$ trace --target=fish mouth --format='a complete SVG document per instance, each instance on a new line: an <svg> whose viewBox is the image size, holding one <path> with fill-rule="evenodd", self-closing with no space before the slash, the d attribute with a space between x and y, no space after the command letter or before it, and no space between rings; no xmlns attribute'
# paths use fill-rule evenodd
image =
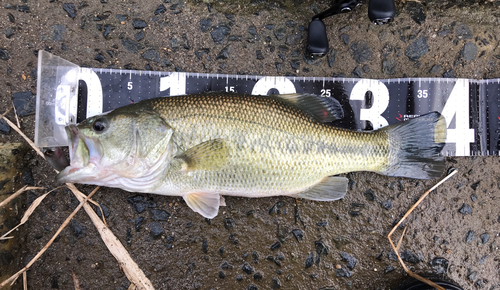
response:
<svg viewBox="0 0 500 290"><path fill-rule="evenodd" d="M56 181L60 183L73 183L88 182L97 178L98 174L99 161L102 159L103 153L102 147L98 139L88 137L81 133L76 125L70 125L65 128L70 142L69 148L70 162L69 166L65 167L56 177Z"/></svg>

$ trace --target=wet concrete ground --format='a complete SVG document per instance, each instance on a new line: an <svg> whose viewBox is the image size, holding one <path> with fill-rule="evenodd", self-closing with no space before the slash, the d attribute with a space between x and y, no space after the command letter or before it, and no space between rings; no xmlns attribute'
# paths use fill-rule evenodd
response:
<svg viewBox="0 0 500 290"><path fill-rule="evenodd" d="M37 51L46 50L81 66L212 73L314 76L339 76L373 78L423 77L499 78L499 2L432 1L397 3L398 13L393 24L376 27L368 21L366 4L347 14L339 15L325 20L332 50L325 58L312 62L303 57L309 18L328 7L328 2L260 1L245 2L107 1L62 2L58 1L2 0L0 11L0 112L10 108L15 93L36 94ZM283 197L256 199L226 197L227 206L210 222L190 210L181 199L154 195L139 195L103 187L93 198L103 206L109 226L158 289L394 289L406 277L391 250L385 235L421 194L436 182L383 177L372 173L349 173L352 187L345 199L337 202L314 202ZM446 166L455 168L460 172L429 196L404 224L409 226L401 248L408 266L418 273L443 273L466 289L500 289L500 173L498 156L449 158ZM41 259L28 272L28 289L74 289L72 272L76 273L82 289L128 289L129 282L107 250L84 212L80 212ZM13 253L14 259L1 262L8 267L20 268L38 252L78 203L68 190L61 189L48 197L18 234L23 248ZM32 152L27 152L19 169L21 182L54 188L54 171ZM28 107L26 116L20 118L21 129L33 139L34 118L33 109ZM22 141L20 137L0 124L2 142ZM32 192L22 198L26 206L43 192ZM416 51L413 60L404 53L410 46ZM94 187L78 186L88 194ZM422 49L422 41L426 42L429 50Z"/></svg>

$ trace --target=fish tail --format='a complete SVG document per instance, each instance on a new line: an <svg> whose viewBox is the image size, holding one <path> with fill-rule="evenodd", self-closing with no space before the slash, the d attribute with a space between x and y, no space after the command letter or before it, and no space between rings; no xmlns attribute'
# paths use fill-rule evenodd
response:
<svg viewBox="0 0 500 290"><path fill-rule="evenodd" d="M446 122L443 116L437 112L432 112L415 118L380 129L387 132L389 140L389 154L388 165L382 173L389 176L396 176L420 179L431 179L440 177L445 169L445 164L444 157L439 155L445 144L446 136Z"/></svg>

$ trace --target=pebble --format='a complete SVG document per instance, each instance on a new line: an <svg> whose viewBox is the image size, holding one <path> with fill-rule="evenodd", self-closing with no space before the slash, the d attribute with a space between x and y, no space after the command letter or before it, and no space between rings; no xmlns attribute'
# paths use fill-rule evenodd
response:
<svg viewBox="0 0 500 290"><path fill-rule="evenodd" d="M406 262L416 264L420 262L420 259L415 255L408 250L406 248L400 255L401 259Z"/></svg>
<svg viewBox="0 0 500 290"><path fill-rule="evenodd" d="M225 274L223 271L220 271L219 274L219 278L224 279L226 275Z"/></svg>
<svg viewBox="0 0 500 290"><path fill-rule="evenodd" d="M336 269L336 277L344 277L348 278L352 276L352 274L343 264L340 269Z"/></svg>
<svg viewBox="0 0 500 290"><path fill-rule="evenodd" d="M24 167L22 170L21 175L21 179L23 184L25 185L34 186L35 184L34 178L33 175L31 168L28 167Z"/></svg>
<svg viewBox="0 0 500 290"><path fill-rule="evenodd" d="M478 47L475 43L471 42L467 42L464 46L460 51L460 55L464 60L469 61L473 60L476 56L478 51ZM479 184L479 182L476 183Z"/></svg>
<svg viewBox="0 0 500 290"><path fill-rule="evenodd" d="M421 37L411 42L405 50L405 55L412 61L416 61L426 54L429 50L427 43L427 40L425 36L421 36Z"/></svg>
<svg viewBox="0 0 500 290"><path fill-rule="evenodd" d="M136 41L139 41L145 38L145 32L141 30L141 31L135 34L134 37Z"/></svg>
<svg viewBox="0 0 500 290"><path fill-rule="evenodd" d="M300 65L300 60L296 59L290 61L290 66L291 64L292 69L297 70L299 69Z"/></svg>
<svg viewBox="0 0 500 290"><path fill-rule="evenodd" d="M280 289L281 287L281 283L279 279L275 277L273 277L272 282L272 289Z"/></svg>
<svg viewBox="0 0 500 290"><path fill-rule="evenodd" d="M221 25L222 26L218 26L217 28L210 32L211 36L213 40L216 44L221 44L225 42L226 37L230 34L230 30L227 26Z"/></svg>
<svg viewBox="0 0 500 290"><path fill-rule="evenodd" d="M233 266L228 263L229 262L224 261L221 265L220 267L223 269L228 270L234 269L233 268Z"/></svg>
<svg viewBox="0 0 500 290"><path fill-rule="evenodd" d="M477 182L471 185L471 188L474 190L476 190L480 183L480 181Z"/></svg>
<svg viewBox="0 0 500 290"><path fill-rule="evenodd" d="M98 53L94 58L94 60L99 61L97 62L104 63L105 61L105 57L100 53Z"/></svg>
<svg viewBox="0 0 500 290"><path fill-rule="evenodd" d="M446 78L455 78L453 69L451 69L449 70L444 73L443 72L443 77Z"/></svg>
<svg viewBox="0 0 500 290"><path fill-rule="evenodd" d="M259 60L265 59L264 58L262 54L262 51L260 50L256 50L256 58Z"/></svg>
<svg viewBox="0 0 500 290"><path fill-rule="evenodd" d="M63 6L64 11L66 11L67 15L73 19L77 16L76 15L77 11L75 6L74 3L64 3Z"/></svg>
<svg viewBox="0 0 500 290"><path fill-rule="evenodd" d="M478 272L474 271L470 273L467 277L470 281L474 281L477 275L477 273Z"/></svg>
<svg viewBox="0 0 500 290"><path fill-rule="evenodd" d="M4 119L1 119L0 122L0 133L5 134L9 134L10 132L10 127ZM2 185L1 187L0 185L0 189L4 186Z"/></svg>
<svg viewBox="0 0 500 290"><path fill-rule="evenodd" d="M275 242L272 246L271 244L271 248L270 246L271 250L275 250L281 247L281 243L278 241L279 242Z"/></svg>
<svg viewBox="0 0 500 290"><path fill-rule="evenodd" d="M57 24L50 27L50 39L55 41L59 41L59 42L63 40L63 36L66 31L66 29L63 25Z"/></svg>
<svg viewBox="0 0 500 290"><path fill-rule="evenodd" d="M332 50L331 48L327 55L328 63L330 67L333 67L334 64L336 59L337 54L337 50L336 50L332 48Z"/></svg>
<svg viewBox="0 0 500 290"><path fill-rule="evenodd" d="M142 57L147 60L153 61L159 63L160 61L160 55L157 50L154 49L150 49L142 53Z"/></svg>
<svg viewBox="0 0 500 290"><path fill-rule="evenodd" d="M168 221L170 217L170 214L163 210L153 209L151 211L150 209L151 216L154 221Z"/></svg>
<svg viewBox="0 0 500 290"><path fill-rule="evenodd" d="M349 45L350 40L349 35L345 34L341 34L341 36L340 37L343 42L347 45Z"/></svg>
<svg viewBox="0 0 500 290"><path fill-rule="evenodd" d="M436 273L441 274L446 274L448 269L449 263L450 262L446 259L441 257L437 257L435 258L429 262L429 265L433 268Z"/></svg>
<svg viewBox="0 0 500 290"><path fill-rule="evenodd" d="M305 269L307 269L311 267L314 263L314 258L312 253L311 252L307 258L306 257L305 264Z"/></svg>
<svg viewBox="0 0 500 290"><path fill-rule="evenodd" d="M161 237L161 236L164 232L164 230L161 224L157 222L151 222L148 226L150 233L154 239L157 239Z"/></svg>
<svg viewBox="0 0 500 290"><path fill-rule="evenodd" d="M224 60L229 58L230 49L230 45L228 45L222 49L216 57L216 59L219 59Z"/></svg>
<svg viewBox="0 0 500 290"><path fill-rule="evenodd" d="M256 285L252 284L250 284L247 289L250 290L258 290L258 287ZM242 280L238 280L238 277L242 278L239 276L238 275L237 280L240 281Z"/></svg>
<svg viewBox="0 0 500 290"><path fill-rule="evenodd" d="M474 231L470 230L471 231L468 231L466 238L466 243L469 243L473 241L474 239Z"/></svg>
<svg viewBox="0 0 500 290"><path fill-rule="evenodd" d="M386 210L390 210L392 207L392 201L393 200L389 199L388 200L381 202L381 204Z"/></svg>
<svg viewBox="0 0 500 290"><path fill-rule="evenodd" d="M256 272L253 276L253 278L255 281L259 281L262 280L263 277L261 273L260 272Z"/></svg>
<svg viewBox="0 0 500 290"><path fill-rule="evenodd" d="M86 231L85 226L81 224L78 220L72 218L70 226L72 230L74 235L79 239L85 236Z"/></svg>
<svg viewBox="0 0 500 290"><path fill-rule="evenodd" d="M101 207L95 206L94 205L94 210L99 217L99 218L103 218L102 217L101 209L104 214L104 217L108 218L110 214L108 207L103 204L99 204L100 206Z"/></svg>
<svg viewBox="0 0 500 290"><path fill-rule="evenodd" d="M162 4L160 4L156 10L155 9L154 15L158 15L166 12L166 7Z"/></svg>
<svg viewBox="0 0 500 290"><path fill-rule="evenodd" d="M111 32L112 31L117 27L114 26L109 24L105 24L104 27L103 35L105 39L110 39L109 35Z"/></svg>
<svg viewBox="0 0 500 290"><path fill-rule="evenodd" d="M480 237L481 239L481 243L484 244L488 242L489 240L489 234L487 233L483 233L483 235L482 233Z"/></svg>
<svg viewBox="0 0 500 290"><path fill-rule="evenodd" d="M397 65L397 61L393 58L388 58L390 59L384 59L382 62L382 71L384 74L391 75L395 74L395 69Z"/></svg>
<svg viewBox="0 0 500 290"><path fill-rule="evenodd" d="M126 50L130 52L137 53L142 49L145 47L141 44L129 38L125 38L123 39L122 40L122 44L126 49Z"/></svg>
<svg viewBox="0 0 500 290"><path fill-rule="evenodd" d="M12 97L14 105L16 112L19 117L25 117L31 115L35 113L36 100L34 95L29 91L24 91L26 92L20 92L14 93L13 97Z"/></svg>
<svg viewBox="0 0 500 290"><path fill-rule="evenodd" d="M202 244L202 250L205 254L208 253L208 243L207 239L203 239Z"/></svg>
<svg viewBox="0 0 500 290"><path fill-rule="evenodd" d="M458 24L455 30L455 35L460 38L463 39L471 39L473 38L473 34L472 32L468 26L464 24Z"/></svg>
<svg viewBox="0 0 500 290"><path fill-rule="evenodd" d="M350 49L351 55L354 60L358 63L369 62L372 58L373 54L372 50L369 45L368 42L364 41L356 41L351 44Z"/></svg>
<svg viewBox="0 0 500 290"><path fill-rule="evenodd" d="M460 208L459 212L463 214L463 215L467 215L472 214L472 208L467 204L462 204L464 205Z"/></svg>
<svg viewBox="0 0 500 290"><path fill-rule="evenodd" d="M298 229L294 229L293 231L292 229L292 233L298 242L301 242L303 239L303 234L302 230Z"/></svg>
<svg viewBox="0 0 500 290"><path fill-rule="evenodd" d="M420 25L424 23L426 19L426 15L424 12L424 8L422 4L418 2L414 1L409 1L408 3L407 1L406 9L411 18L418 24Z"/></svg>
<svg viewBox="0 0 500 290"><path fill-rule="evenodd" d="M147 25L145 21L141 19L136 18L136 19L133 20L132 25L134 29L142 29L146 27L147 27Z"/></svg>
<svg viewBox="0 0 500 290"><path fill-rule="evenodd" d="M349 254L341 251L340 253L339 253L342 258L342 260L347 262L347 266L351 271L354 268L357 262L357 259Z"/></svg>
<svg viewBox="0 0 500 290"><path fill-rule="evenodd" d="M138 217L137 217L134 223L136 231L139 231L145 219L144 217L140 216Z"/></svg>
<svg viewBox="0 0 500 290"><path fill-rule="evenodd" d="M200 30L203 32L208 32L212 24L212 20L210 19L201 19L200 22Z"/></svg>
<svg viewBox="0 0 500 290"><path fill-rule="evenodd" d="M252 274L254 271L254 269L250 266L247 264L243 264L242 269L244 272L248 274Z"/></svg>
<svg viewBox="0 0 500 290"><path fill-rule="evenodd" d="M286 28L282 27L281 28L275 29L273 32L275 36L278 39L276 40L281 40L285 38L286 34Z"/></svg>
<svg viewBox="0 0 500 290"><path fill-rule="evenodd" d="M5 34L6 38L10 39L14 34L14 29L13 27L9 27L5 32Z"/></svg>
<svg viewBox="0 0 500 290"><path fill-rule="evenodd" d="M137 213L142 213L145 209L146 211L147 203L142 195L134 195L136 196L129 197L128 196L127 201L133 206Z"/></svg>

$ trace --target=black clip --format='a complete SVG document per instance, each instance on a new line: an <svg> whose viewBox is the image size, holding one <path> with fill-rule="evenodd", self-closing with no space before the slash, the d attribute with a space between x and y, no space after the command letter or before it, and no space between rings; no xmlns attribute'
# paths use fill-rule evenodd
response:
<svg viewBox="0 0 500 290"><path fill-rule="evenodd" d="M324 18L338 14L350 12L357 6L361 5L363 0L345 0L312 17L312 21L309 25L308 34L308 40L307 52L312 57L323 57L329 50L328 40L326 32L326 28L322 20ZM368 14L370 21L377 25L390 23L394 18L396 10L394 0L369 0Z"/></svg>

